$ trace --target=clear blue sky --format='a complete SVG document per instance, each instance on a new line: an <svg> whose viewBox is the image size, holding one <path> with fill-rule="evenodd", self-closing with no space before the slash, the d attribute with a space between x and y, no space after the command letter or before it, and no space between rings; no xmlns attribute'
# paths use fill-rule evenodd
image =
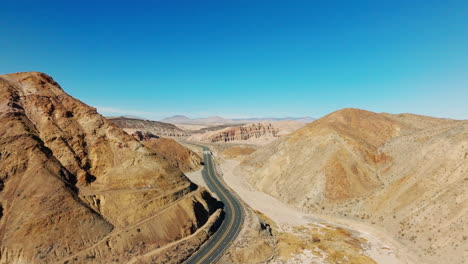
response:
<svg viewBox="0 0 468 264"><path fill-rule="evenodd" d="M253 1L168 1L88 1L15 1L3 1L0 11L0 73L24 71L41 71L53 76L69 94L93 106L106 115L130 114L155 119L175 114L183 114L194 117L217 115L228 117L305 116L319 117L340 108L355 107L373 111L397 113L407 112L468 120L468 1Z"/></svg>

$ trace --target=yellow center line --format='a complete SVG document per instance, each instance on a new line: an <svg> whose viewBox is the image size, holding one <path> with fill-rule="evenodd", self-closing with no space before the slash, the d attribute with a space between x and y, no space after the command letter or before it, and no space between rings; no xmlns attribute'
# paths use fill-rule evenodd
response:
<svg viewBox="0 0 468 264"><path fill-rule="evenodd" d="M218 189L221 195L222 194L225 198L225 199L229 205L229 208L230 206L232 212L232 216L233 216L227 229L226 230L226 231L222 236L220 240L212 247L211 248L197 263L200 263L208 257L218 246L224 239L227 235L229 232L229 231L234 223L235 213L234 207L230 200L222 191L218 184L216 180L215 179L214 184ZM213 174L209 173L208 167L207 169L208 175L210 175L214 177L213 175L214 173L213 169ZM210 160L210 166L207 166L212 168L211 159Z"/></svg>

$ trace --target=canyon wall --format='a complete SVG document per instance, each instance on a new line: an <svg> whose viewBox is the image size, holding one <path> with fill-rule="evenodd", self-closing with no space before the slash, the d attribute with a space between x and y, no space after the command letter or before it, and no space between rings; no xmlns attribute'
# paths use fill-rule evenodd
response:
<svg viewBox="0 0 468 264"><path fill-rule="evenodd" d="M238 143L265 144L271 142L279 137L279 129L271 124L269 123L255 123L241 126L236 126L228 127L217 130L205 131L207 132L192 135L189 140L205 142L210 143Z"/></svg>

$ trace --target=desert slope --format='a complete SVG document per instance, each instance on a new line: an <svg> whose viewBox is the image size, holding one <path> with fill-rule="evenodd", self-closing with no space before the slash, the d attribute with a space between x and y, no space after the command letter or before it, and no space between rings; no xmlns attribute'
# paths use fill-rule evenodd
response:
<svg viewBox="0 0 468 264"><path fill-rule="evenodd" d="M190 172L200 168L202 162L202 158L198 154L177 142L174 139L168 138L159 137L148 132L144 133L140 131L137 131L131 135L141 142L147 147L154 151L159 155L166 159L169 163L178 168L184 172Z"/></svg>
<svg viewBox="0 0 468 264"><path fill-rule="evenodd" d="M314 212L357 219L380 226L413 249L428 263L439 263L443 260L449 263L462 263L467 260L463 252L467 250L466 233L468 210L467 204L468 138L468 122L419 116L410 114L395 115L389 114L379 114L357 109L345 109L333 113L313 122L305 127L258 150L249 156L243 163L244 170L249 172L249 182L257 188L295 206Z"/></svg>
<svg viewBox="0 0 468 264"><path fill-rule="evenodd" d="M123 262L136 258L145 253L152 252L144 258L159 262L168 261L176 263L187 256L198 244L206 239L208 231L219 213L215 202L208 193L192 184L181 171L101 116L92 108L66 94L50 76L35 72L0 75L0 78L0 194L1 217L0 222L0 263L48 263L52 262L91 263ZM165 248L169 243L182 249L174 256L170 247ZM207 232L196 232L203 229Z"/></svg>

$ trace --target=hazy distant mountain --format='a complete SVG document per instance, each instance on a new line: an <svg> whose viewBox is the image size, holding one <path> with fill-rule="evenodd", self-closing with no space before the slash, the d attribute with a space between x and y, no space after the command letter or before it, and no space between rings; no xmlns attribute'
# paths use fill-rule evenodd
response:
<svg viewBox="0 0 468 264"><path fill-rule="evenodd" d="M188 123L192 123L193 121L193 119L191 119L183 115L174 115L174 116L166 118L159 120L159 121L167 123L179 123L183 124Z"/></svg>
<svg viewBox="0 0 468 264"><path fill-rule="evenodd" d="M277 118L273 117L267 118L256 118L236 119L232 119L233 121L238 122L246 123L253 122L275 121L295 121L303 123L309 123L317 119L307 116L305 117L291 117Z"/></svg>
<svg viewBox="0 0 468 264"><path fill-rule="evenodd" d="M292 117L278 118L274 117L264 118L244 118L228 119L218 116L213 116L205 118L191 118L181 115L177 115L159 120L162 122L176 124L194 124L217 125L227 124L246 123L262 122L281 121L295 121L303 123L309 123L315 120L314 118L308 116L306 117Z"/></svg>
<svg viewBox="0 0 468 264"><path fill-rule="evenodd" d="M127 115L122 115L120 116L106 116L107 120L108 119L123 118L130 119L147 120L146 118L138 117L139 116Z"/></svg>

